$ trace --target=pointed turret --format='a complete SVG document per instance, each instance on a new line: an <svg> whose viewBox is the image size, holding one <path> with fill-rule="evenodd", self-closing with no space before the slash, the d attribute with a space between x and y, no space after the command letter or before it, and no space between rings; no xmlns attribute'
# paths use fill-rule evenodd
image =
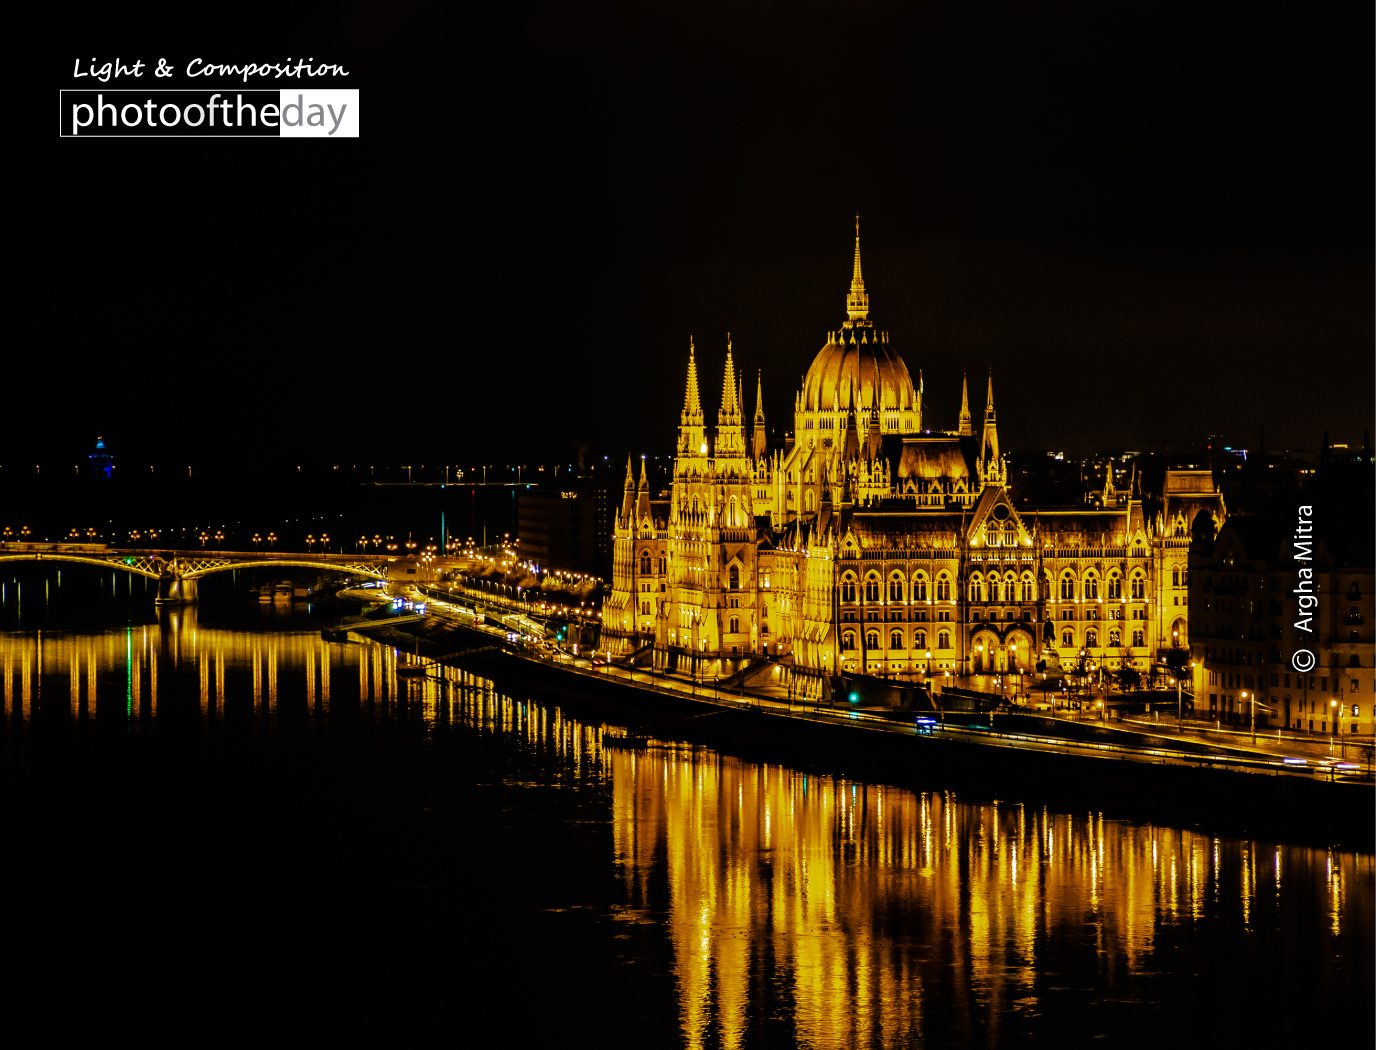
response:
<svg viewBox="0 0 1376 1050"><path fill-rule="evenodd" d="M871 402L868 430L866 441L866 458L871 462L876 462L879 458L881 446L881 428L880 411L882 390L877 358L874 365L874 392Z"/></svg>
<svg viewBox="0 0 1376 1050"><path fill-rule="evenodd" d="M698 378L694 346L690 337L690 355L688 364L687 381L684 406L681 417L678 451L681 456L695 456L703 454L705 442L704 437L704 419L700 399Z"/></svg>
<svg viewBox="0 0 1376 1050"><path fill-rule="evenodd" d="M752 458L758 462L763 460L766 456L767 448L767 438L762 396L762 371L757 376L757 402L754 417L754 423L752 433L752 445L751 452Z"/></svg>
<svg viewBox="0 0 1376 1050"><path fill-rule="evenodd" d="M624 483L623 496L619 516L620 520L623 525L629 524L633 520L635 487L631 456L628 456L626 475Z"/></svg>
<svg viewBox="0 0 1376 1050"><path fill-rule="evenodd" d="M744 457L746 453L743 421L730 337L728 332L721 407L719 411L716 450L717 458Z"/></svg>
<svg viewBox="0 0 1376 1050"><path fill-rule="evenodd" d="M843 463L848 463L859 454L860 448L857 426L857 413L854 387L851 387L850 400L847 412L846 432L842 452Z"/></svg>
<svg viewBox="0 0 1376 1050"><path fill-rule="evenodd" d="M962 436L972 436L972 424L968 396L968 377L963 374L962 383L962 398L959 419L959 426L958 433Z"/></svg>
<svg viewBox="0 0 1376 1050"><path fill-rule="evenodd" d="M862 325L868 325L869 300L862 277L859 232L859 217L857 214L856 223L855 244L852 281L846 303L848 316L846 327L852 327L858 322Z"/></svg>
<svg viewBox="0 0 1376 1050"><path fill-rule="evenodd" d="M727 337L727 348L721 407L719 414L719 421L724 421L729 417L739 414L738 410L737 385L732 353L732 344L729 331Z"/></svg>
<svg viewBox="0 0 1376 1050"><path fill-rule="evenodd" d="M999 461L999 452L996 428L996 416L993 397L992 374L991 369L988 380L987 397L981 451L981 458L991 463Z"/></svg>
<svg viewBox="0 0 1376 1050"><path fill-rule="evenodd" d="M647 461L642 456L642 468L636 494L635 520L638 525L643 525L646 521L651 519L650 498L648 478Z"/></svg>

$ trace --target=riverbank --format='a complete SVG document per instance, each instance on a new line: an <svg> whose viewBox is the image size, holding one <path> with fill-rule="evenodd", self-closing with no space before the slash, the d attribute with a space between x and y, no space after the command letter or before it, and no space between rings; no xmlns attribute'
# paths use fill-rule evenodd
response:
<svg viewBox="0 0 1376 1050"><path fill-rule="evenodd" d="M1376 845L1376 796L1369 781L1343 779L1334 772L1293 774L1247 748L1214 746L1189 753L1154 735L1136 747L1104 746L1104 741L1053 740L1032 731L1049 727L1013 726L1022 732L998 732L972 719L922 726L817 710L786 709L739 697L711 698L667 682L638 682L523 655L510 648L493 648L492 632L445 618L445 644L485 650L470 657L455 653L444 660L493 681L504 693L526 693L561 704L580 716L608 720L660 739L687 741L756 761L787 764L805 771L883 781L921 790L949 790L1033 806L1091 810L1120 818L1193 827L1231 835L1264 836L1371 851Z"/></svg>

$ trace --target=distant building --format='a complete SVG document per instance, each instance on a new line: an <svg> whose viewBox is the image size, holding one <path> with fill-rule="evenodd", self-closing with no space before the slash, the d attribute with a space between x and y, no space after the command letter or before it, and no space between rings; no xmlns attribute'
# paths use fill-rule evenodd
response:
<svg viewBox="0 0 1376 1050"><path fill-rule="evenodd" d="M1226 515L1209 471L1170 471L1160 493L1144 493L1139 475L1118 488L1108 463L1102 487L1056 504L1015 500L998 434L991 375L982 420L974 422L964 388L957 431L924 430L921 373L914 384L905 361L870 319L857 236L846 320L816 355L794 400L794 434L783 449L768 450L760 380L749 436L729 338L715 439L709 447L694 350L691 346L669 501L652 501L644 467L638 483L629 463L615 525L613 591L603 606L603 645L620 653L652 646L655 663L727 675L761 654L785 658L803 691L820 690L824 677L843 671L912 680L947 671L961 675L1073 665L1081 655L1111 668L1127 663L1145 670L1176 641L1188 645L1186 573L1191 527L1202 513L1215 531Z"/></svg>
<svg viewBox="0 0 1376 1050"><path fill-rule="evenodd" d="M112 455L106 450L103 438L98 436L96 444L96 449L88 458L88 473L110 478L115 466Z"/></svg>
<svg viewBox="0 0 1376 1050"><path fill-rule="evenodd" d="M598 493L594 486L579 488L575 486L568 489L536 488L521 489L518 496L517 549L521 559L535 564L541 572L558 571L596 575L599 546L597 520Z"/></svg>
<svg viewBox="0 0 1376 1050"><path fill-rule="evenodd" d="M1375 693L1376 636L1373 632L1373 575L1374 571L1369 464L1357 459L1351 464L1332 464L1304 489L1277 502L1263 513L1230 517L1216 536L1207 533L1195 540L1190 553L1191 655L1195 663L1195 711L1198 716L1243 725L1251 724L1251 699L1257 700L1256 724L1326 734L1372 734ZM1300 594L1314 596L1309 610L1300 608ZM1360 487L1365 476L1367 488L1365 501Z"/></svg>

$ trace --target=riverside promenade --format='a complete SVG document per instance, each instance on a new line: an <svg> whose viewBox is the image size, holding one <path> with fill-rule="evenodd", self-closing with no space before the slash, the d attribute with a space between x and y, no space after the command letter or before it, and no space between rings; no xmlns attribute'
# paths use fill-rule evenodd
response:
<svg viewBox="0 0 1376 1050"><path fill-rule="evenodd" d="M686 700L723 709L751 710L801 721L873 733L957 740L986 747L1105 759L1138 764L1229 770L1233 772L1316 780L1371 781L1371 749L1352 747L1346 756L1320 742L1259 733L1253 745L1250 735L1212 730L1188 721L1184 733L1177 730L1174 718L1114 720L1068 719L1017 709L984 716L853 708L841 698L830 704L801 703L783 685L723 688L721 683L612 662L595 664L590 658L569 655L542 644L511 640L512 629L480 622L478 606L489 616L519 617L520 627L543 630L528 605L502 601L460 586L420 585L413 597L428 601L426 614L481 634L516 658L562 672L568 688L614 682L663 697Z"/></svg>

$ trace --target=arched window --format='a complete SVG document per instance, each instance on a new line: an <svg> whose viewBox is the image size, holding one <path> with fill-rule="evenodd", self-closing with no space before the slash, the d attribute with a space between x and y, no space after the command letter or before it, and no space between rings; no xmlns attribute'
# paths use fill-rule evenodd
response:
<svg viewBox="0 0 1376 1050"><path fill-rule="evenodd" d="M1359 600L1361 596L1360 586L1359 582L1354 581L1351 586L1348 593L1348 600Z"/></svg>
<svg viewBox="0 0 1376 1050"><path fill-rule="evenodd" d="M889 649L894 650L899 650L904 649L902 632L897 629L891 632Z"/></svg>
<svg viewBox="0 0 1376 1050"><path fill-rule="evenodd" d="M1121 637L1119 629L1112 627L1109 631L1109 636L1108 647L1116 649L1121 647Z"/></svg>
<svg viewBox="0 0 1376 1050"><path fill-rule="evenodd" d="M855 634L851 631L847 631L842 633L842 651L853 651L855 647Z"/></svg>
<svg viewBox="0 0 1376 1050"><path fill-rule="evenodd" d="M731 565L729 572L729 590L740 590L740 574L738 565Z"/></svg>
<svg viewBox="0 0 1376 1050"><path fill-rule="evenodd" d="M735 527L741 524L738 515L737 499L733 496L729 500L727 523L729 527Z"/></svg>
<svg viewBox="0 0 1376 1050"><path fill-rule="evenodd" d="M985 528L985 538L986 544L992 546L998 544L1000 539L1000 531L998 525L993 522L989 522Z"/></svg>
<svg viewBox="0 0 1376 1050"><path fill-rule="evenodd" d="M642 552L640 560L640 573L643 575L648 575L652 572L650 551L646 550Z"/></svg>
<svg viewBox="0 0 1376 1050"><path fill-rule="evenodd" d="M927 645L927 639L925 630L917 630L914 641L914 647L917 649L925 649Z"/></svg>
<svg viewBox="0 0 1376 1050"><path fill-rule="evenodd" d="M1144 647L1144 638L1143 631L1139 629L1135 629L1132 633L1132 643L1133 647Z"/></svg>
<svg viewBox="0 0 1376 1050"><path fill-rule="evenodd" d="M842 579L841 597L843 602L854 602L856 599L856 590L854 577L847 573Z"/></svg>
<svg viewBox="0 0 1376 1050"><path fill-rule="evenodd" d="M1135 600L1141 600L1145 598L1145 581L1140 571L1133 573L1131 581L1131 597Z"/></svg>
<svg viewBox="0 0 1376 1050"><path fill-rule="evenodd" d="M1062 631L1061 642L1062 647L1069 648L1074 647L1074 633L1072 629L1067 628Z"/></svg>
<svg viewBox="0 0 1376 1050"><path fill-rule="evenodd" d="M937 601L950 601L950 581L947 574L943 571L937 579L936 588Z"/></svg>
<svg viewBox="0 0 1376 1050"><path fill-rule="evenodd" d="M938 648L941 650L948 650L951 648L950 641L950 633L946 631L941 631L938 636Z"/></svg>
<svg viewBox="0 0 1376 1050"><path fill-rule="evenodd" d="M1011 521L1005 525L1003 543L1006 546L1015 546L1017 541L1017 536L1016 527Z"/></svg>
<svg viewBox="0 0 1376 1050"><path fill-rule="evenodd" d="M815 501L813 489L807 489L804 495L804 508L805 512L810 513L815 510Z"/></svg>
<svg viewBox="0 0 1376 1050"><path fill-rule="evenodd" d="M739 619L733 616L729 621L729 634L739 634Z"/></svg>
<svg viewBox="0 0 1376 1050"><path fill-rule="evenodd" d="M1089 649L1097 648L1098 644L1098 639L1097 630L1093 628L1087 628L1085 637L1086 639L1085 644Z"/></svg>
<svg viewBox="0 0 1376 1050"><path fill-rule="evenodd" d="M1025 574L1022 579L1021 589L1019 600L1023 602L1030 602L1036 600L1034 582L1031 574Z"/></svg>
<svg viewBox="0 0 1376 1050"><path fill-rule="evenodd" d="M914 584L913 601L927 601L927 581L925 575L919 574L915 579Z"/></svg>
<svg viewBox="0 0 1376 1050"><path fill-rule="evenodd" d="M971 578L969 588L970 600L973 602L983 602L983 586L981 577L977 574Z"/></svg>
<svg viewBox="0 0 1376 1050"><path fill-rule="evenodd" d="M898 573L894 573L889 582L889 602L901 602L903 599L903 582L902 578Z"/></svg>
<svg viewBox="0 0 1376 1050"><path fill-rule="evenodd" d="M1091 601L1098 599L1098 578L1091 574L1086 577L1084 581L1084 598Z"/></svg>
<svg viewBox="0 0 1376 1050"><path fill-rule="evenodd" d="M661 553L659 560L659 564L658 571L661 576L667 573L667 555Z"/></svg>
<svg viewBox="0 0 1376 1050"><path fill-rule="evenodd" d="M766 636L770 633L769 628L767 622L761 622L760 633L762 636Z"/></svg>
<svg viewBox="0 0 1376 1050"><path fill-rule="evenodd" d="M866 648L871 651L880 649L880 639L877 631L868 631L866 634Z"/></svg>
<svg viewBox="0 0 1376 1050"><path fill-rule="evenodd" d="M1122 581L1120 575L1115 571L1110 574L1107 584L1107 598L1111 600L1121 599L1122 595Z"/></svg>
<svg viewBox="0 0 1376 1050"><path fill-rule="evenodd" d="M1074 597L1074 583L1072 575L1068 572L1061 578L1060 591L1061 600L1072 600Z"/></svg>
<svg viewBox="0 0 1376 1050"><path fill-rule="evenodd" d="M880 582L877 574L872 573L866 578L865 590L866 602L878 602L880 599Z"/></svg>

